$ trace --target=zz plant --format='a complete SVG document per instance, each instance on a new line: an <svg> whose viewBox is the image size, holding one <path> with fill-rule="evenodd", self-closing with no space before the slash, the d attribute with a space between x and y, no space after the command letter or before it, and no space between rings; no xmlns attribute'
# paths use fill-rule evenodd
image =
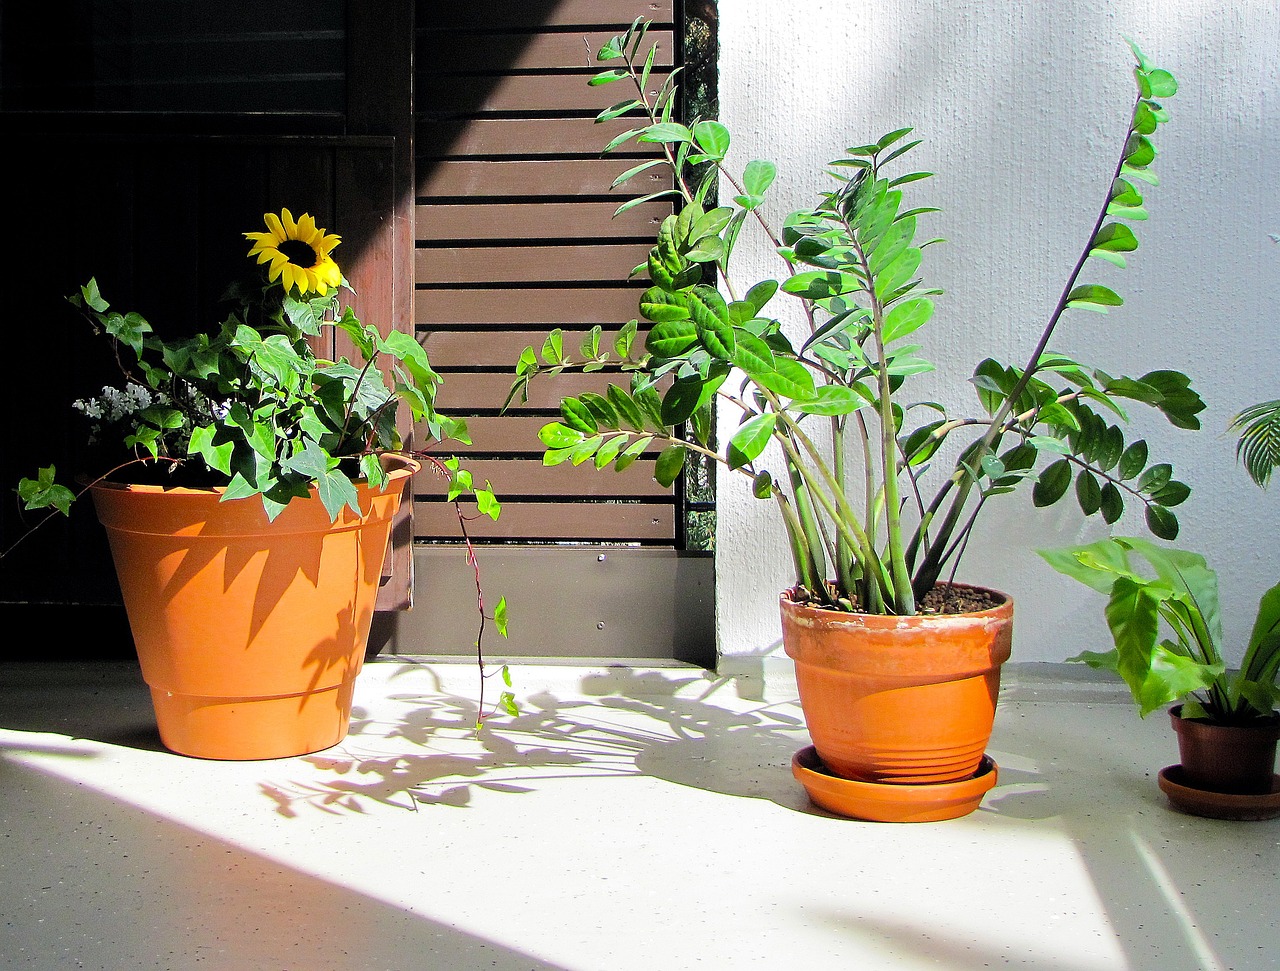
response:
<svg viewBox="0 0 1280 971"><path fill-rule="evenodd" d="M1127 402L1152 406L1179 428L1196 429L1203 403L1182 372L1158 369L1137 377L1115 376L1050 349L1051 338L1068 311L1108 312L1123 302L1113 290L1081 279L1096 259L1122 267L1139 242L1130 224L1147 217L1139 184L1157 184L1152 137L1168 116L1161 102L1178 88L1172 74L1153 66L1133 44L1137 92L1119 160L1092 230L1024 367L984 358L972 373L979 409L973 415L951 416L940 404L908 398L910 379L933 368L917 342L934 313L934 295L920 277L928 241L918 239L921 221L934 209L910 205L906 194L931 173L894 170L919 142L906 127L849 149L826 170L834 182L812 207L791 212L776 230L762 209L777 168L767 160L751 160L737 176L725 166L731 135L718 121L675 121L677 87L672 77L652 99L645 93L658 47L645 47L648 23L641 19L600 49L598 60L616 64L591 78L591 85L631 82L636 93L599 114L597 122L641 114L646 122L609 141L606 154L631 141L658 145L662 153L619 174L615 187L658 165L671 170L674 188L626 202L617 212L651 199L674 196L680 208L663 222L647 261L632 272L649 276L638 307L646 326L633 319L608 344L597 327L573 356L558 329L522 353L509 400L526 400L529 383L544 374L612 368L620 374L604 394L584 393L562 399L559 418L540 429L545 464L574 463L623 470L647 450L660 448L655 477L666 486L675 482L691 454L750 478L755 497L775 503L787 533L802 598L835 609L902 615L918 613L950 564L952 577L979 515L990 499L1030 482L1035 505L1052 506L1073 491L1082 513L1116 523L1129 503L1141 505L1151 532L1169 539L1179 532L1174 508L1190 494L1168 463L1151 461L1145 441L1126 439ZM783 274L742 288L728 270L739 234L751 224L769 237ZM932 494L926 492L927 471L956 433L972 434ZM774 299L793 301L807 324L798 339L783 327ZM739 419L727 442L716 442L714 408L733 408ZM712 205L717 185L730 188L731 204Z"/></svg>

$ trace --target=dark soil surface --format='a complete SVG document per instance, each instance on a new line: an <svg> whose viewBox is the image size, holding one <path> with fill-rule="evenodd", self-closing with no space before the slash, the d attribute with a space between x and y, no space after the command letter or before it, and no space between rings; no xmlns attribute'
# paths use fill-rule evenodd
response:
<svg viewBox="0 0 1280 971"><path fill-rule="evenodd" d="M917 605L919 614L955 614L984 611L999 606L1003 601L983 589L939 582ZM791 593L792 600L820 608L826 606L810 595L808 591L802 589ZM857 611L856 603L852 610Z"/></svg>

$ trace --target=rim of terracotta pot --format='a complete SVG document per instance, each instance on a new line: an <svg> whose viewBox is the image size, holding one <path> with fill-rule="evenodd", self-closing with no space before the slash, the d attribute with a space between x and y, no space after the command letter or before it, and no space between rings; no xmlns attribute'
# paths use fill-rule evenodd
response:
<svg viewBox="0 0 1280 971"><path fill-rule="evenodd" d="M934 630L960 631L968 627L991 636L993 651L976 647L987 638L979 637L972 642L977 653L957 665L954 658L945 661L941 667L949 676L961 673L979 674L1005 663L1011 655L1014 600L1011 595L997 589L974 584L954 583L954 587L986 593L1001 600L996 606L978 611L945 614L885 615L843 611L810 605L794 600L795 586L783 591L779 599L785 622L798 629L823 630L841 638L856 635L868 655L874 657L877 670L898 668L919 675L923 661L938 660L938 652L922 651L908 634L914 631L921 637ZM819 656L811 659L827 667L850 672L863 671L862 665L855 655L843 652L837 654L822 648ZM784 652L795 661L811 660L807 655L816 648L809 644L811 638L791 639L783 637ZM1003 635L995 632L1004 627Z"/></svg>
<svg viewBox="0 0 1280 971"><path fill-rule="evenodd" d="M139 492L151 494L158 493L195 496L194 495L224 494L229 486L205 486L167 485L160 483L136 483L123 479L103 478L95 479L80 475L77 480L92 489ZM379 457L388 478L388 483L400 480L421 470L421 463L412 457L396 454L386 454ZM370 488L367 478L362 477L351 481L360 489ZM312 484L310 492L312 498L318 496L318 488ZM389 491L389 486L376 490L371 490L379 493ZM257 496L247 496L251 500Z"/></svg>
<svg viewBox="0 0 1280 971"><path fill-rule="evenodd" d="M154 510L144 529L146 533L214 536L266 532L277 536L289 533L354 529L381 513L374 510L403 487L404 481L419 471L422 465L416 460L400 454L382 457L389 478L383 489L373 489L365 479L355 480L361 511L359 515L345 505L334 520L319 500L318 490L313 486L309 495L290 501L274 520L269 520L258 496L249 496L242 500L221 501L226 486L194 487L146 483L142 484L103 480L90 486L99 520L106 527L125 525L132 530L139 530L139 523L119 521L127 502L148 502Z"/></svg>
<svg viewBox="0 0 1280 971"><path fill-rule="evenodd" d="M1274 709L1269 716L1244 723L1227 723L1205 718L1184 718L1181 713L1184 706L1180 703L1169 708L1168 713L1174 725L1179 722L1213 728L1234 729L1255 729L1265 732L1280 732L1280 711Z"/></svg>

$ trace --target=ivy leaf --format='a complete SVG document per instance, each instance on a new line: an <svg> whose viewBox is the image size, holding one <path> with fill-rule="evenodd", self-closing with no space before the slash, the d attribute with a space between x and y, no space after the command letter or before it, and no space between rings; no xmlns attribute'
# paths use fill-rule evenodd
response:
<svg viewBox="0 0 1280 971"><path fill-rule="evenodd" d="M17 491L25 509L29 511L43 508L54 507L64 515L70 515L70 507L75 498L74 494L67 488L56 483L56 467L51 465L38 470L36 479L22 478L19 482Z"/></svg>

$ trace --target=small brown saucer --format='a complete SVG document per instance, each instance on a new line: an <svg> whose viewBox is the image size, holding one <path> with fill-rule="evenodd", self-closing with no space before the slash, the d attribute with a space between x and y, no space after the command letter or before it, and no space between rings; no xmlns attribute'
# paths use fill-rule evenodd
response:
<svg viewBox="0 0 1280 971"><path fill-rule="evenodd" d="M984 755L978 770L974 775L955 782L913 785L877 783L847 779L831 774L820 760L814 747L808 745L793 756L792 773L804 787L815 804L835 814L857 819L886 822L922 822L946 820L967 815L977 809L984 795L997 783L998 767L990 757Z"/></svg>
<svg viewBox="0 0 1280 971"><path fill-rule="evenodd" d="M1159 788L1166 794L1171 805L1180 810L1189 814L1210 818L1245 821L1265 820L1280 816L1280 775L1273 776L1271 792L1261 794L1230 794L1198 789L1186 785L1182 777L1181 765L1176 764L1163 768L1158 775Z"/></svg>

